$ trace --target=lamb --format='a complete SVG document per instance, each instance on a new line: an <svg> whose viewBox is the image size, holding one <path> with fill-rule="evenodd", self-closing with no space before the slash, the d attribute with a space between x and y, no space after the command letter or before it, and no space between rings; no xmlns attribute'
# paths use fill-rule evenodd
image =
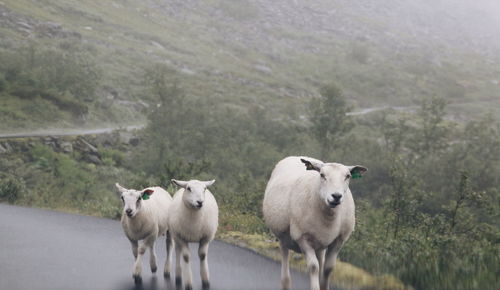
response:
<svg viewBox="0 0 500 290"><path fill-rule="evenodd" d="M124 205L121 222L124 232L131 244L133 253L135 260L133 274L134 281L138 284L142 282L141 273L142 263L141 259L148 247L150 251L150 258L149 262L152 273L155 273L157 269L155 249L154 247L156 239L161 235L166 235L166 246L167 256L164 268L164 277L170 278L170 267L172 259L172 238L168 230L168 216L169 208L172 202L172 198L168 192L159 187L149 187L140 191L132 189L126 189L116 183L121 199Z"/></svg>
<svg viewBox="0 0 500 290"><path fill-rule="evenodd" d="M329 277L334 268L337 256L342 246L348 239L354 229L355 221L355 211L353 198L349 186L350 178L358 178L368 170L362 166L347 166L337 163L324 163L319 160L308 157L291 156L280 161L273 171L266 188L263 203L263 213L266 224L278 238L282 257L281 280L282 289L291 289L291 281L289 267L289 249L304 254L310 278L310 290L329 290Z"/></svg>
<svg viewBox="0 0 500 290"><path fill-rule="evenodd" d="M203 290L209 288L209 276L207 256L209 242L213 240L218 226L218 206L213 194L206 188L213 184L216 180L206 181L191 180L189 181L183 181L172 179L172 182L181 188L175 193L169 215L169 228L175 241L176 261L176 274L175 283L180 288L184 279L185 289L192 289L192 275L190 265L190 251L187 243L194 242L199 243L198 253L200 261L200 272ZM181 268L181 254L184 262Z"/></svg>

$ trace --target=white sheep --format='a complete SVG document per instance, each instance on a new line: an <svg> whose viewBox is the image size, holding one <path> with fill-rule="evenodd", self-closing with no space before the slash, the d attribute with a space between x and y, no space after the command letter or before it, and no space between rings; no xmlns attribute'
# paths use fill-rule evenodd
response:
<svg viewBox="0 0 500 290"><path fill-rule="evenodd" d="M190 265L190 251L187 243L194 242L199 243L198 253L200 261L200 273L202 281L202 286L204 289L209 288L209 276L207 256L209 242L213 240L218 226L218 206L213 194L206 188L213 184L216 180L208 181L200 181L196 180L182 181L172 179L172 182L182 188L175 193L169 215L169 228L175 241L176 261L176 285L179 287L184 279L185 289L192 289L192 275ZM181 268L181 255L184 261Z"/></svg>
<svg viewBox="0 0 500 290"><path fill-rule="evenodd" d="M338 253L354 229L355 221L355 211L353 198L349 186L350 179L359 177L368 170L362 166L347 166L337 163L324 163L319 160L307 157L290 156L280 161L273 171L266 188L263 204L263 212L265 221L267 225L279 240L282 257L281 282L283 289L291 289L291 282L289 268L289 249L304 254L310 278L310 290L329 289L329 277L334 267Z"/></svg>
<svg viewBox="0 0 500 290"><path fill-rule="evenodd" d="M141 273L142 263L141 259L148 247L150 250L150 267L152 272L155 273L157 269L156 260L156 256L154 247L156 239L161 235L166 235L166 246L167 256L164 268L164 277L170 278L170 267L172 259L172 237L168 230L168 216L169 208L172 202L172 198L168 192L159 187L150 187L142 190L126 189L116 183L117 188L124 205L121 222L124 232L131 244L133 253L135 260L133 273L133 277L136 283L142 282Z"/></svg>

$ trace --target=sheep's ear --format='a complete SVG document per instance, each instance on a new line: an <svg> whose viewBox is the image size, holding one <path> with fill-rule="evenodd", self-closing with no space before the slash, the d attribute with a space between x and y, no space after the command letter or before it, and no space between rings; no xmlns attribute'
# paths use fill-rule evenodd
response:
<svg viewBox="0 0 500 290"><path fill-rule="evenodd" d="M304 163L306 167L306 170L314 170L320 172L321 168L325 165L322 163L320 163L303 159L300 159L302 163Z"/></svg>
<svg viewBox="0 0 500 290"><path fill-rule="evenodd" d="M171 179L172 183L180 187L185 188L187 187L188 182L186 181L182 181L174 179Z"/></svg>
<svg viewBox="0 0 500 290"><path fill-rule="evenodd" d="M356 166L350 166L348 167L350 171L351 175L353 179L360 178L361 178L364 173L368 170L366 167L358 165L354 165Z"/></svg>
<svg viewBox="0 0 500 290"><path fill-rule="evenodd" d="M122 193L125 191L126 191L128 190L117 183L115 183L115 185L119 192Z"/></svg>
<svg viewBox="0 0 500 290"><path fill-rule="evenodd" d="M150 197L154 192L154 190L150 189L146 189L142 192L141 197L144 200L148 200Z"/></svg>
<svg viewBox="0 0 500 290"><path fill-rule="evenodd" d="M205 182L205 186L208 187L214 184L215 180L214 178L214 180L208 181Z"/></svg>

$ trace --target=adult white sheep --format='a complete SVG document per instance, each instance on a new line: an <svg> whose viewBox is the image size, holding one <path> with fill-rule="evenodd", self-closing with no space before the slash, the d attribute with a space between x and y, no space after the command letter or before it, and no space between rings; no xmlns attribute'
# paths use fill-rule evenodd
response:
<svg viewBox="0 0 500 290"><path fill-rule="evenodd" d="M175 193L169 215L169 228L175 241L176 261L176 285L180 287L184 279L185 289L192 289L192 275L190 265L190 251L187 243L194 242L199 243L198 253L200 261L200 273L202 281L202 286L204 289L209 288L209 276L207 256L209 242L213 240L218 226L218 206L214 197L207 187L211 186L215 181L201 181L195 180L183 181L172 179L172 182L182 188ZM181 268L181 255L184 262Z"/></svg>
<svg viewBox="0 0 500 290"><path fill-rule="evenodd" d="M116 183L121 199L124 205L121 222L124 232L131 244L133 253L135 260L133 273L133 277L136 283L140 283L142 280L141 275L142 261L141 259L148 247L150 251L150 259L149 261L151 270L154 274L157 270L155 249L154 247L156 239L161 235L166 235L166 248L167 256L164 268L164 277L170 278L170 267L172 259L172 238L168 230L168 214L172 199L169 193L160 187L151 187L141 190L127 189Z"/></svg>
<svg viewBox="0 0 500 290"><path fill-rule="evenodd" d="M289 249L304 254L310 278L310 290L329 289L329 277L334 267L339 251L354 229L355 217L354 201L349 188L349 179L359 177L368 170L362 166L347 166L337 163L324 163L319 160L308 157L291 156L280 161L273 171L266 188L263 204L263 211L265 222L279 240L282 257L281 282L283 289L291 289L291 282L289 268Z"/></svg>

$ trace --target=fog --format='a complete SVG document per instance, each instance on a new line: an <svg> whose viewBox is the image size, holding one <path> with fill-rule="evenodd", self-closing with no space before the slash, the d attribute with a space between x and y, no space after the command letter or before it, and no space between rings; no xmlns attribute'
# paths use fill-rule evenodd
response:
<svg viewBox="0 0 500 290"><path fill-rule="evenodd" d="M498 284L500 218L500 0L121 0L83 1L53 0L0 0L0 202L13 213L0 220L0 231L19 235L0 235L4 252L3 267L22 270L5 280L0 266L0 289L24 289L23 282L45 288L83 288L89 283L133 287L130 245L116 221L99 232L94 228L105 220L79 219L75 213L117 220L124 210L114 183L138 190L158 185L173 193L177 190L169 180L218 180L210 189L219 205L218 239L252 249L252 256L279 257L278 241L265 222L262 210L264 193L273 168L287 156L306 156L355 168L356 163L369 169L339 177L351 190L356 206L356 229L349 238L324 235L329 248L339 248L338 240L345 241L331 281L338 289L489 289ZM279 264L264 258L262 267L255 261L222 249L211 261L215 288L235 289L220 262L231 260L232 278L245 278L245 288L276 288L279 284ZM32 249L23 218L30 217L31 225L45 235L38 246L47 250L40 255L22 255ZM317 178L316 184L329 184L333 181L300 164L294 171L296 188L302 188L302 180ZM70 212L67 219L43 210L18 211L18 205ZM325 221L349 216L324 207ZM295 188L290 187L289 200L275 200L297 205ZM103 245L122 243L126 256ZM248 275L251 268L269 276L269 280ZM294 266L305 268L303 260L297 255L291 256ZM145 287L159 288L155 280L145 276ZM22 279L31 273L40 273L46 280ZM319 195L313 188L307 190L311 201ZM304 243L315 237L303 231ZM45 248L55 236L59 243ZM294 287L303 288L294 274ZM86 283L73 280L76 272ZM48 275L36 268L43 264ZM45 254L65 259L47 259ZM100 257L85 254L85 249ZM63 255L72 251L79 255Z"/></svg>

